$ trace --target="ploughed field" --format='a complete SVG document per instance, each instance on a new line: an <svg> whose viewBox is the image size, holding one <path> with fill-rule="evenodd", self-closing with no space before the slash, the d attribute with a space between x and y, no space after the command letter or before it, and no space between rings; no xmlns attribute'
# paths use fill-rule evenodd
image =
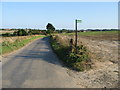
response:
<svg viewBox="0 0 120 90"><path fill-rule="evenodd" d="M118 36L118 31L97 31L95 32L79 32L78 35L78 45L82 44L87 47L87 48L90 52L90 55L92 63L92 69L87 71L81 72L77 72L69 70L68 69L68 74L77 80L76 81L77 84L83 86L81 87L94 88L99 88L104 87L113 88L118 87L118 47L119 43ZM69 45L69 42L71 38L75 39L75 37L74 33L63 33L65 34L60 34L58 35L59 39L58 40L59 42L64 44Z"/></svg>

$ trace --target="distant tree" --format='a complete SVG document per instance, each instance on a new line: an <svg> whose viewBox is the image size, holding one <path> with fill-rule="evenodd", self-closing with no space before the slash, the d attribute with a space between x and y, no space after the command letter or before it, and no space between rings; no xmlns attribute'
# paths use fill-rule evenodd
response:
<svg viewBox="0 0 120 90"><path fill-rule="evenodd" d="M48 23L46 27L47 31L46 33L50 34L54 32L55 31L55 27L50 23Z"/></svg>
<svg viewBox="0 0 120 90"><path fill-rule="evenodd" d="M33 34L32 30L30 29L29 28L28 34L31 35Z"/></svg>
<svg viewBox="0 0 120 90"><path fill-rule="evenodd" d="M18 35L17 31L14 31L13 34L13 36L17 36Z"/></svg>
<svg viewBox="0 0 120 90"><path fill-rule="evenodd" d="M2 36L8 37L12 35L9 33L4 33L6 34L2 34Z"/></svg>
<svg viewBox="0 0 120 90"><path fill-rule="evenodd" d="M66 33L67 31L67 29L62 29L62 32Z"/></svg>
<svg viewBox="0 0 120 90"><path fill-rule="evenodd" d="M25 36L29 34L23 29L19 29L17 32L17 36Z"/></svg>

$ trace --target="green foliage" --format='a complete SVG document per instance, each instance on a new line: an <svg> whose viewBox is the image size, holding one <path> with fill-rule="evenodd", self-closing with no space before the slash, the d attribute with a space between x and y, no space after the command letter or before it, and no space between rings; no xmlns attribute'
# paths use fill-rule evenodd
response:
<svg viewBox="0 0 120 90"><path fill-rule="evenodd" d="M23 29L20 29L17 31L17 35L20 36L25 36L29 34Z"/></svg>
<svg viewBox="0 0 120 90"><path fill-rule="evenodd" d="M13 30L11 31L15 30L14 31L13 33L4 33L0 34L0 35L4 37L15 36L21 36L34 35L46 35L46 30L32 29L10 29L9 31ZM1 28L1 30L2 30L2 29Z"/></svg>
<svg viewBox="0 0 120 90"><path fill-rule="evenodd" d="M18 40L14 41L16 42L11 43L7 41L8 42L4 42L0 45L3 47L0 47L0 51L3 51L1 52L0 53L3 54L8 53L13 51L22 47L31 41L38 38L43 37L45 36L32 36L32 37L28 39Z"/></svg>
<svg viewBox="0 0 120 90"><path fill-rule="evenodd" d="M57 55L60 59L61 60L63 60L64 64L69 67L73 69L78 71L82 71L85 70L85 63L86 63L90 60L87 48L82 45L81 45L77 47L78 49L77 53L78 51L77 55L75 51L76 50L70 51L70 47L61 45L59 42L58 44L55 38L51 38L50 41L53 49Z"/></svg>
<svg viewBox="0 0 120 90"><path fill-rule="evenodd" d="M2 41L2 46L8 46L10 43L7 41L3 42Z"/></svg>
<svg viewBox="0 0 120 90"><path fill-rule="evenodd" d="M4 33L6 34L2 34L2 36L9 37L12 35L9 33Z"/></svg>
<svg viewBox="0 0 120 90"><path fill-rule="evenodd" d="M86 47L83 46L83 45L81 45L77 47L78 51L77 51L77 54L76 54L75 50L73 50L73 52L69 52L67 57L69 58L67 59L67 63L69 63L70 66L72 66L75 70L81 71L84 70L84 67L83 68L84 64L82 64L81 62L87 62L89 58L88 51L87 51ZM74 48L73 48L74 49ZM82 69L81 69L82 68Z"/></svg>
<svg viewBox="0 0 120 90"><path fill-rule="evenodd" d="M15 30L13 33L13 36L17 36L18 34L17 30L16 32Z"/></svg>
<svg viewBox="0 0 120 90"><path fill-rule="evenodd" d="M43 34L43 32L39 30L35 30L29 29L28 34L30 35L34 35L39 34L37 35L42 34Z"/></svg>
<svg viewBox="0 0 120 90"><path fill-rule="evenodd" d="M55 31L55 27L50 23L48 23L46 27L47 30L46 33L49 34L53 33Z"/></svg>
<svg viewBox="0 0 120 90"><path fill-rule="evenodd" d="M29 35L32 35L33 33L34 32L30 29L28 32Z"/></svg>
<svg viewBox="0 0 120 90"><path fill-rule="evenodd" d="M25 36L29 34L23 29L19 29L16 31L14 31L13 36Z"/></svg>

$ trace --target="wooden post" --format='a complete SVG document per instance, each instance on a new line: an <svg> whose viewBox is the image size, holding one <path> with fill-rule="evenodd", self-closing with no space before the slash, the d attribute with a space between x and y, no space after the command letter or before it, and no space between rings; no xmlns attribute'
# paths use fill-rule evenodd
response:
<svg viewBox="0 0 120 90"><path fill-rule="evenodd" d="M70 52L73 52L73 39L70 39Z"/></svg>
<svg viewBox="0 0 120 90"><path fill-rule="evenodd" d="M75 21L75 48L76 50L75 50L77 54L77 19Z"/></svg>

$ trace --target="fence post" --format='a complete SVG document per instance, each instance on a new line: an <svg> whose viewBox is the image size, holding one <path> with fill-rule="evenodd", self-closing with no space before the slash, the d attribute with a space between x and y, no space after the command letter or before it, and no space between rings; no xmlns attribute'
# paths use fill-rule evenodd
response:
<svg viewBox="0 0 120 90"><path fill-rule="evenodd" d="M73 48L73 39L70 39L70 52L72 52Z"/></svg>

